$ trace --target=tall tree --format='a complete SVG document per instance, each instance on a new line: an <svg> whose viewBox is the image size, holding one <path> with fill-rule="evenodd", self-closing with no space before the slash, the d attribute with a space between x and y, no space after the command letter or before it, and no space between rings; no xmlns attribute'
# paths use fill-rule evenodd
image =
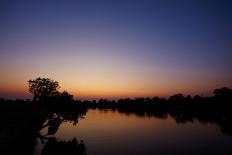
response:
<svg viewBox="0 0 232 155"><path fill-rule="evenodd" d="M29 80L28 82L29 86L29 92L33 94L34 96L33 100L35 101L38 100L42 100L48 97L57 95L59 94L58 90L60 87L58 82L53 80L49 78L41 78L39 77L33 80Z"/></svg>

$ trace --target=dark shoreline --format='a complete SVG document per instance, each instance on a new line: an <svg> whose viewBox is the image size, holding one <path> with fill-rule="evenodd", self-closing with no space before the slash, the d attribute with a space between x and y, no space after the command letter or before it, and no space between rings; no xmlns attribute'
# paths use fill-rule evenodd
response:
<svg viewBox="0 0 232 155"><path fill-rule="evenodd" d="M34 147L36 143L36 139L40 138L48 140L47 144L54 146L55 149L57 145L67 146L72 143L76 145L74 149L83 151L78 153L83 155L84 149L84 144L76 143L75 139L71 142L62 142L55 141L44 136L39 133L44 126L48 126L50 131L48 131L52 136L58 130L63 119L77 124L79 118L87 114L88 109L97 109L104 110L108 109L129 115L133 114L139 117L155 117L161 119L165 119L169 116L175 119L177 123L193 122L195 119L202 123L209 123L218 125L221 129L222 134L232 135L232 97L231 88L228 92L219 93L211 97L202 97L198 96L192 97L179 94L174 95L167 99L157 97L151 98L123 99L117 101L102 99L98 101L93 100L93 101L68 100L65 102L62 100L53 100L53 98L47 100L47 102L23 100L10 100L0 99L0 118L3 125L0 126L0 150L7 154L22 154L26 155L32 154ZM44 125L45 121L50 119L50 124ZM45 149L49 152L49 147ZM82 149L79 148L81 145Z"/></svg>

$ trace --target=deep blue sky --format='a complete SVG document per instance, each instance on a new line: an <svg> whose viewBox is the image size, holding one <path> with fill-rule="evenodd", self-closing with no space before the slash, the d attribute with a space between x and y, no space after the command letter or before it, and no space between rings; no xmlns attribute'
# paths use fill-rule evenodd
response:
<svg viewBox="0 0 232 155"><path fill-rule="evenodd" d="M232 1L228 0L133 0L104 0L85 0L81 1L75 0L65 0L61 1L55 0L37 1L1 0L0 5L0 61L2 77L0 83L0 96L24 96L26 91L26 81L30 78L41 76L52 77L61 82L65 88L82 97L148 96L157 95L166 95L178 92L208 94L212 88L223 86L232 86L232 73L231 69L232 63Z"/></svg>

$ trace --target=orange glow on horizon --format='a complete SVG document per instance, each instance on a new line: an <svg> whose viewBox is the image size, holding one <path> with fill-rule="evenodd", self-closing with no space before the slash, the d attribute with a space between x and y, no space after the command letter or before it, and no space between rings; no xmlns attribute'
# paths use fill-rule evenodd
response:
<svg viewBox="0 0 232 155"><path fill-rule="evenodd" d="M190 92L181 92L179 91L173 92L165 90L161 91L160 92L157 88L157 91L147 91L145 90L141 91L124 90L118 91L120 90L116 90L110 89L112 90L102 89L77 89L64 89L64 87L60 87L62 88L58 90L61 91L65 90L72 94L73 94L75 99L98 99L103 98L108 99L106 98L113 99L128 98L147 97L152 97L156 96L163 97L167 97L172 95L176 93L182 93L186 95L196 95L197 90ZM17 88L16 90L14 86L4 86L6 87L1 87L0 92L0 94L8 96L16 96L24 98L32 98L32 94L29 93L26 86L16 87Z"/></svg>
<svg viewBox="0 0 232 155"><path fill-rule="evenodd" d="M38 76L32 76L33 73L27 74L21 74L16 78L13 74L3 77L0 82L0 97L4 98L10 96L14 96L17 98L32 98L32 95L28 91L28 84L27 86L28 77L58 77L53 79L58 81L61 87L59 91L65 90L74 95L74 99L96 99L105 98L114 99L127 98L148 97L152 97L156 96L163 97L168 97L177 93L182 93L185 95L197 95L208 96L212 95L213 90L224 86L228 86L229 81L225 81L216 83L212 83L215 81L210 81L204 82L193 79L182 80L174 76L173 75L171 81L166 75L163 79L161 75L159 76L150 77L131 75L120 75L120 73L116 74L115 72L93 73L85 74L80 74L79 76L75 74L66 76L62 76L55 73L51 74L47 74L47 76L41 76L42 74L35 74Z"/></svg>
<svg viewBox="0 0 232 155"><path fill-rule="evenodd" d="M169 3L152 1L135 3L131 1L125 2L118 1L113 3L94 1L90 3L82 2L41 3L20 2L9 2L1 4L0 53L0 98L32 98L28 91L28 80L40 77L45 78L51 78L59 82L61 93L64 89L77 99L102 98L124 98L151 97L155 96L166 97L176 94L210 96L215 88L232 87L231 59L232 55L231 48L232 42L231 27L231 10L227 2L214 3L208 2L203 4L196 2L188 4L182 3L173 5Z"/></svg>

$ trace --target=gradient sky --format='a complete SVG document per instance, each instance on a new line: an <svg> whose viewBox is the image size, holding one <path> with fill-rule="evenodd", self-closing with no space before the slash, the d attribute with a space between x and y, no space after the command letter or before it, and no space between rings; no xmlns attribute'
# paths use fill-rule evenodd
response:
<svg viewBox="0 0 232 155"><path fill-rule="evenodd" d="M13 98L26 98L31 97L27 90L27 80L39 77L50 77L60 82L61 90L66 90L80 98L109 98L149 96L168 96L176 93L208 95L216 88L225 86L232 87L232 1L228 0L135 0L128 1L124 0L84 0L80 1L76 0L48 0L44 1L0 0L0 71L1 75L0 82L0 97Z"/></svg>

